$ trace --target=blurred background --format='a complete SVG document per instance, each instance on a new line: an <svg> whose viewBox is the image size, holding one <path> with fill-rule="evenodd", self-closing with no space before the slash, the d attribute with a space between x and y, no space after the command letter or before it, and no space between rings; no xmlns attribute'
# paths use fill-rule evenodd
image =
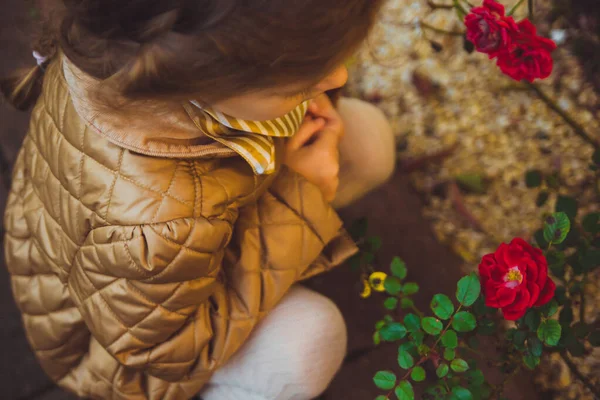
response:
<svg viewBox="0 0 600 400"><path fill-rule="evenodd" d="M464 27L453 10L446 7L451 0L389 0L369 41L352 62L347 94L372 102L387 114L397 135L398 171L389 183L341 213L348 226L359 220L366 220L368 233L382 238L382 247L373 263L384 269L396 254L407 262L410 278L422 287L417 299L425 309L433 293L454 293L456 282L464 273L475 269L482 254L493 252L499 243L517 236L530 240L540 226L541 214L552 211L559 196L577 197L581 212L598 211L600 187L598 173L587 168L595 148L577 133L583 131L596 141L600 141L600 10L597 0L535 0L535 23L542 35L553 38L560 48L554 52L555 68L552 77L537 84L546 96L545 102L535 91L504 76L485 55L475 53L463 37ZM379 392L372 383L373 373L395 363L395 348L373 346L374 323L384 314L381 298L360 299L360 275L347 266L308 282L310 286L335 300L348 320L350 356L324 399L373 399ZM19 313L13 302L6 268L0 268L0 398L5 399L68 399L72 397L54 386L39 368L24 337ZM29 44L29 28L43 15L43 4L32 0L2 0L3 11L0 15L0 73L5 74L16 67L34 65ZM576 382L557 354L545 357L540 371L519 374L504 394L508 399L593 399L592 395ZM0 105L0 209L4 208L11 167L27 129L28 115ZM600 298L598 269L586 282L588 324L597 324ZM597 380L600 375L600 351L587 348L576 361L581 371ZM524 176L533 169L549 177L547 197L527 187ZM484 346L482 352L495 353L495 346ZM516 19L526 16L526 7L516 13Z"/></svg>

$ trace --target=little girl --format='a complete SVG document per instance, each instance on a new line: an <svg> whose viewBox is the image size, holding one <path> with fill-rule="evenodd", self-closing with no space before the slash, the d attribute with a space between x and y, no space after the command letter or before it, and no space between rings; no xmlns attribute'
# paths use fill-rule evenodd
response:
<svg viewBox="0 0 600 400"><path fill-rule="evenodd" d="M12 187L5 216L5 252L15 299L22 313L28 339L45 372L61 386L82 397L96 399L187 399L199 395L206 400L310 399L323 392L344 360L347 333L340 312L329 300L297 283L334 267L356 251L334 209L350 203L389 178L394 166L394 149L391 129L380 111L358 100L340 99L336 107L325 93L344 86L348 75L343 63L367 35L383 0L64 0L64 5L51 5L52 18L34 52L38 65L1 81L5 97L22 111L34 105L30 127L14 169Z"/></svg>

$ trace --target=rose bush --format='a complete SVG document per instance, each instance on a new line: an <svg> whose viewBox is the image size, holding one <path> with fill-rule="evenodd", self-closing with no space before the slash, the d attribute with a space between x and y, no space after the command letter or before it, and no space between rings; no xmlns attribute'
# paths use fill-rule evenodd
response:
<svg viewBox="0 0 600 400"><path fill-rule="evenodd" d="M523 317L529 308L542 306L549 302L554 296L556 286L548 274L548 264L541 250L533 247L522 239L516 238L509 244L501 244L495 253L484 256L479 266L479 272L486 305L490 307L501 309L506 320L514 321Z"/></svg>

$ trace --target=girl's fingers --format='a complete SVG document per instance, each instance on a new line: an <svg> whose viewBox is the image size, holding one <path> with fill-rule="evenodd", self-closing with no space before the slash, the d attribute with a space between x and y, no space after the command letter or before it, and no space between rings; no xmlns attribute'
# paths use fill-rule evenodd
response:
<svg viewBox="0 0 600 400"><path fill-rule="evenodd" d="M321 118L306 118L303 122L298 131L294 136L292 136L288 143L288 148L291 150L296 150L304 146L307 142L311 140L315 134L321 130L325 125L325 120Z"/></svg>

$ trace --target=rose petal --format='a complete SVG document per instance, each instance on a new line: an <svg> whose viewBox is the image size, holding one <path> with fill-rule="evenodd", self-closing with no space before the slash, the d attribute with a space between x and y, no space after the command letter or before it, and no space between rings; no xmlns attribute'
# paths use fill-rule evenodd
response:
<svg viewBox="0 0 600 400"><path fill-rule="evenodd" d="M505 15L505 9L504 5L501 4L494 0L484 0L483 6L489 9L490 11L495 12L503 16Z"/></svg>
<svg viewBox="0 0 600 400"><path fill-rule="evenodd" d="M505 319L511 321L515 321L521 318L525 315L527 308L522 308L524 309L516 310L510 310L502 309L503 315Z"/></svg>
<svg viewBox="0 0 600 400"><path fill-rule="evenodd" d="M497 305L493 307L500 308L505 307L510 305L515 301L517 294L517 290L511 289L504 287L500 287L496 293L495 301Z"/></svg>
<svg viewBox="0 0 600 400"><path fill-rule="evenodd" d="M544 286L537 300L534 305L537 307L542 306L549 302L554 296L556 288L556 286L552 279L548 277Z"/></svg>
<svg viewBox="0 0 600 400"><path fill-rule="evenodd" d="M539 286L535 283L530 281L527 285L527 290L529 291L530 297L528 307L532 307L538 299L539 298L540 290Z"/></svg>

